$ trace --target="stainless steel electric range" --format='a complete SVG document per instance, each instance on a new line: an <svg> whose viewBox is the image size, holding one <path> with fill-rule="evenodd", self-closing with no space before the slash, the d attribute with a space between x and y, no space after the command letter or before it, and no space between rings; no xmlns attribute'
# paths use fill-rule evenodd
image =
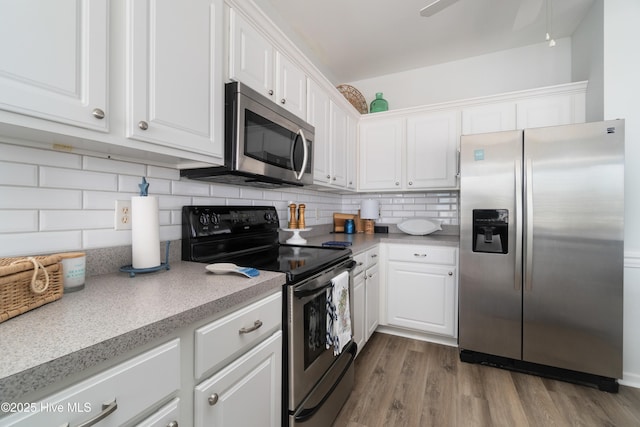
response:
<svg viewBox="0 0 640 427"><path fill-rule="evenodd" d="M344 345L340 354L335 356L332 348L326 346L326 316L327 290L332 284L332 279L345 271L351 271L355 265L350 249L330 247L304 246L281 244L278 239L279 219L276 209L272 206L184 206L182 213L182 260L206 263L230 262L243 266L285 273L287 278L283 291L283 425L312 427L331 425L353 388L354 376L353 362L357 349L353 340ZM352 280L350 276L349 285L351 298L353 297Z"/></svg>

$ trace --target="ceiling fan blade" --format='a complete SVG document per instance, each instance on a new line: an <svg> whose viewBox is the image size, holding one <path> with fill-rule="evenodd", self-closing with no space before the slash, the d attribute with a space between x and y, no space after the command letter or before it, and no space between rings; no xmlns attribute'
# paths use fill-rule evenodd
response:
<svg viewBox="0 0 640 427"><path fill-rule="evenodd" d="M420 9L420 15L424 17L429 17L439 12L457 2L459 0L435 0L426 6Z"/></svg>

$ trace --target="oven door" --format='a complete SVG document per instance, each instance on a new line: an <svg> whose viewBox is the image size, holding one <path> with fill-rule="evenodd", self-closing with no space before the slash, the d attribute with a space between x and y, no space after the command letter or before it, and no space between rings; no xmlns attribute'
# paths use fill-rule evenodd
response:
<svg viewBox="0 0 640 427"><path fill-rule="evenodd" d="M331 280L343 271L350 269L355 263L351 260L298 284L288 286L287 295L288 314L287 318L288 336L288 365L289 391L288 402L289 410L293 411L301 404L304 399L343 354L334 356L332 348L326 349L327 289L331 287ZM352 280L350 276L350 297L352 301ZM351 341L342 348L348 348ZM352 324L353 326L353 313L351 309Z"/></svg>

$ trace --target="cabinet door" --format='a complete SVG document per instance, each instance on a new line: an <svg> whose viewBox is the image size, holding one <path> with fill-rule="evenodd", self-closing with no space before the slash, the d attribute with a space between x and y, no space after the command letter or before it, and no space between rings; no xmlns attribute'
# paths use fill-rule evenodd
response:
<svg viewBox="0 0 640 427"><path fill-rule="evenodd" d="M230 37L229 78L243 83L269 98L275 100L274 71L274 49L270 42L233 9L230 9Z"/></svg>
<svg viewBox="0 0 640 427"><path fill-rule="evenodd" d="M390 120L361 122L360 126L359 155L359 190L376 190L401 189L402 169L402 157L404 133L404 119L391 119Z"/></svg>
<svg viewBox="0 0 640 427"><path fill-rule="evenodd" d="M307 120L306 107L306 100L307 78L303 71L285 56L281 53L276 51L275 57L276 65L276 101L286 109L304 120Z"/></svg>
<svg viewBox="0 0 640 427"><path fill-rule="evenodd" d="M108 60L108 4L107 0L62 0L53 2L46 0L25 0L0 2L0 109L81 127L104 131L108 130L107 80Z"/></svg>
<svg viewBox="0 0 640 427"><path fill-rule="evenodd" d="M347 118L347 138L346 142L347 146L347 189L356 190L357 186L357 126L358 118L348 115Z"/></svg>
<svg viewBox="0 0 640 427"><path fill-rule="evenodd" d="M388 323L392 325L449 336L455 336L455 268L436 266L426 264L402 262L388 262L387 291L388 298L387 307Z"/></svg>
<svg viewBox="0 0 640 427"><path fill-rule="evenodd" d="M166 145L222 158L223 142L222 118L223 98L222 69L223 33L222 0L199 0L187 2L150 0L146 1L129 0L129 37L128 77L130 81L128 93L129 103L127 114L127 137Z"/></svg>
<svg viewBox="0 0 640 427"><path fill-rule="evenodd" d="M308 100L308 122L315 127L315 138L313 142L314 166L313 173L314 183L329 184L331 179L330 168L331 143L329 132L329 118L330 104L329 97L315 81L309 79Z"/></svg>
<svg viewBox="0 0 640 427"><path fill-rule="evenodd" d="M366 306L366 314L365 318L366 324L366 331L365 342L368 341L371 336L375 331L379 323L380 280L378 266L377 264L366 270L365 288Z"/></svg>
<svg viewBox="0 0 640 427"><path fill-rule="evenodd" d="M343 110L330 100L330 120L331 142L331 184L342 188L346 187L347 174L347 115Z"/></svg>
<svg viewBox="0 0 640 427"><path fill-rule="evenodd" d="M451 188L456 186L457 172L457 151L459 136L459 112L455 111L429 113L411 117L407 119L407 152L406 156L407 176L406 189L442 188Z"/></svg>
<svg viewBox="0 0 640 427"><path fill-rule="evenodd" d="M516 106L515 102L506 102L504 103L494 103L490 104L464 108L462 111L462 135L503 131L516 129Z"/></svg>
<svg viewBox="0 0 640 427"><path fill-rule="evenodd" d="M542 127L569 124L574 123L574 103L572 95L558 95L524 100L517 102L517 129Z"/></svg>
<svg viewBox="0 0 640 427"><path fill-rule="evenodd" d="M355 276L353 280L353 316L354 320L353 331L353 337L358 349L358 354L360 353L365 343L365 337L366 333L365 326L365 311L366 307L365 300L365 273L363 272Z"/></svg>
<svg viewBox="0 0 640 427"><path fill-rule="evenodd" d="M281 427L282 353L282 331L278 332L227 366L218 373L195 388L194 421L196 427L213 426L266 426Z"/></svg>

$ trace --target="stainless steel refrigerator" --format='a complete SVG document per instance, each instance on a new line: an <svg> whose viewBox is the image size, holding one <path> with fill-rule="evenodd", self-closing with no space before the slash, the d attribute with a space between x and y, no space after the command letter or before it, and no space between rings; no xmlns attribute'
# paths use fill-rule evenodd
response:
<svg viewBox="0 0 640 427"><path fill-rule="evenodd" d="M601 122L463 136L461 140L460 221L459 344L461 360L492 364L575 381L591 383L606 391L618 391L617 379L622 377L624 180L624 119Z"/></svg>

